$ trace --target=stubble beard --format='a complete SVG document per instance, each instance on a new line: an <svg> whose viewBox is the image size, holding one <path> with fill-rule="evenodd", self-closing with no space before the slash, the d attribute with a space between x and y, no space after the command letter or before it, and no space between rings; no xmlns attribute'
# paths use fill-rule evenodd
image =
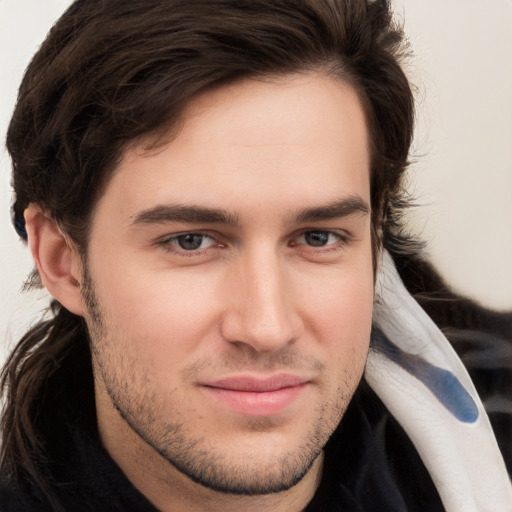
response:
<svg viewBox="0 0 512 512"><path fill-rule="evenodd" d="M194 435L186 425L179 421L179 413L173 418L162 416L162 411L173 410L165 406L157 388L151 380L149 368L143 368L135 358L131 360L123 350L115 351L116 341L113 333L114 329L107 322L108 317L98 301L90 275L85 266L82 290L82 296L88 309L87 322L94 365L114 408L125 423L145 444L157 452L166 462L195 482L205 487L224 494L255 496L282 492L292 488L302 480L322 452L325 445L339 423L357 386L358 378L351 389L337 388L336 401L319 404L313 415L314 419L308 432L294 449L271 457L267 460L260 460L259 453L240 456L235 461L213 445L206 432L202 435ZM271 428L272 418L259 418L248 422L248 429L261 432ZM346 382L355 382L347 376Z"/></svg>

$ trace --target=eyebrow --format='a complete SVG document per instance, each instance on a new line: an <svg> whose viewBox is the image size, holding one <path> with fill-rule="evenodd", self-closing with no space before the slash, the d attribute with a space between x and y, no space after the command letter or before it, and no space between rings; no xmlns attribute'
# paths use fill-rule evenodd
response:
<svg viewBox="0 0 512 512"><path fill-rule="evenodd" d="M360 196L352 195L340 200L336 200L323 206L310 208L305 208L298 213L295 218L296 223L312 222L346 217L356 214L368 215L371 210L368 204Z"/></svg>
<svg viewBox="0 0 512 512"><path fill-rule="evenodd" d="M221 224L235 226L239 225L239 216L225 210L192 205L169 205L163 204L141 211L133 215L132 225L139 225L162 224L170 222L178 222L196 224ZM360 196L349 196L318 207L304 208L292 217L292 221L298 224L306 222L311 222L345 217L359 213L366 215L370 212L370 207Z"/></svg>
<svg viewBox="0 0 512 512"><path fill-rule="evenodd" d="M224 210L203 207L199 206L169 205L159 205L152 208L147 209L137 213L133 217L132 225L159 224L170 222L197 223L209 223L216 224L237 225L239 222L238 216Z"/></svg>

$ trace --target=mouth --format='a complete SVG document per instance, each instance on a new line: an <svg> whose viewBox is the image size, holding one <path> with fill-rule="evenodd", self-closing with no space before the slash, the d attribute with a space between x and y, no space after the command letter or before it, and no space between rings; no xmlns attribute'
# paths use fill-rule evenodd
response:
<svg viewBox="0 0 512 512"><path fill-rule="evenodd" d="M290 408L299 398L310 384L310 379L287 374L281 374L269 377L241 376L236 376L202 384L202 389L220 404L240 414L251 416L272 416L283 412Z"/></svg>

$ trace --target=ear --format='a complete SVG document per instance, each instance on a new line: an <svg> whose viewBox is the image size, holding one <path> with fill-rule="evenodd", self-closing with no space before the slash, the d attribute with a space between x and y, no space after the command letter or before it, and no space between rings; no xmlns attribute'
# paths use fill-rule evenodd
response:
<svg viewBox="0 0 512 512"><path fill-rule="evenodd" d="M80 291L81 263L79 254L75 247L68 241L54 220L46 214L36 205L30 204L24 213L28 242L34 261L42 281L48 292L67 309L75 314L83 316L85 310Z"/></svg>

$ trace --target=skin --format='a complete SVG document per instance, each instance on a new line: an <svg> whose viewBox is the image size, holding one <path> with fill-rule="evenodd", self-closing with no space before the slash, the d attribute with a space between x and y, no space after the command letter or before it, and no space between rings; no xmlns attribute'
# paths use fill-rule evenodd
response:
<svg viewBox="0 0 512 512"><path fill-rule="evenodd" d="M362 107L355 92L345 83L317 73L262 81L246 80L202 94L185 109L182 130L167 145L148 152L139 146L128 149L94 212L86 265L66 241L44 259L44 243L31 242L43 280L65 306L85 317L91 334L99 433L105 447L133 484L160 510L287 510L302 510L312 498L321 478L323 447L341 419L361 377L369 346L373 297L373 275L371 254L368 138ZM247 378L252 382L281 381L284 376L299 379L302 384L290 386L291 398L274 408L274 393L253 394L255 402L243 391L226 400L218 380ZM30 239L44 238L48 219L34 209L26 215Z"/></svg>

